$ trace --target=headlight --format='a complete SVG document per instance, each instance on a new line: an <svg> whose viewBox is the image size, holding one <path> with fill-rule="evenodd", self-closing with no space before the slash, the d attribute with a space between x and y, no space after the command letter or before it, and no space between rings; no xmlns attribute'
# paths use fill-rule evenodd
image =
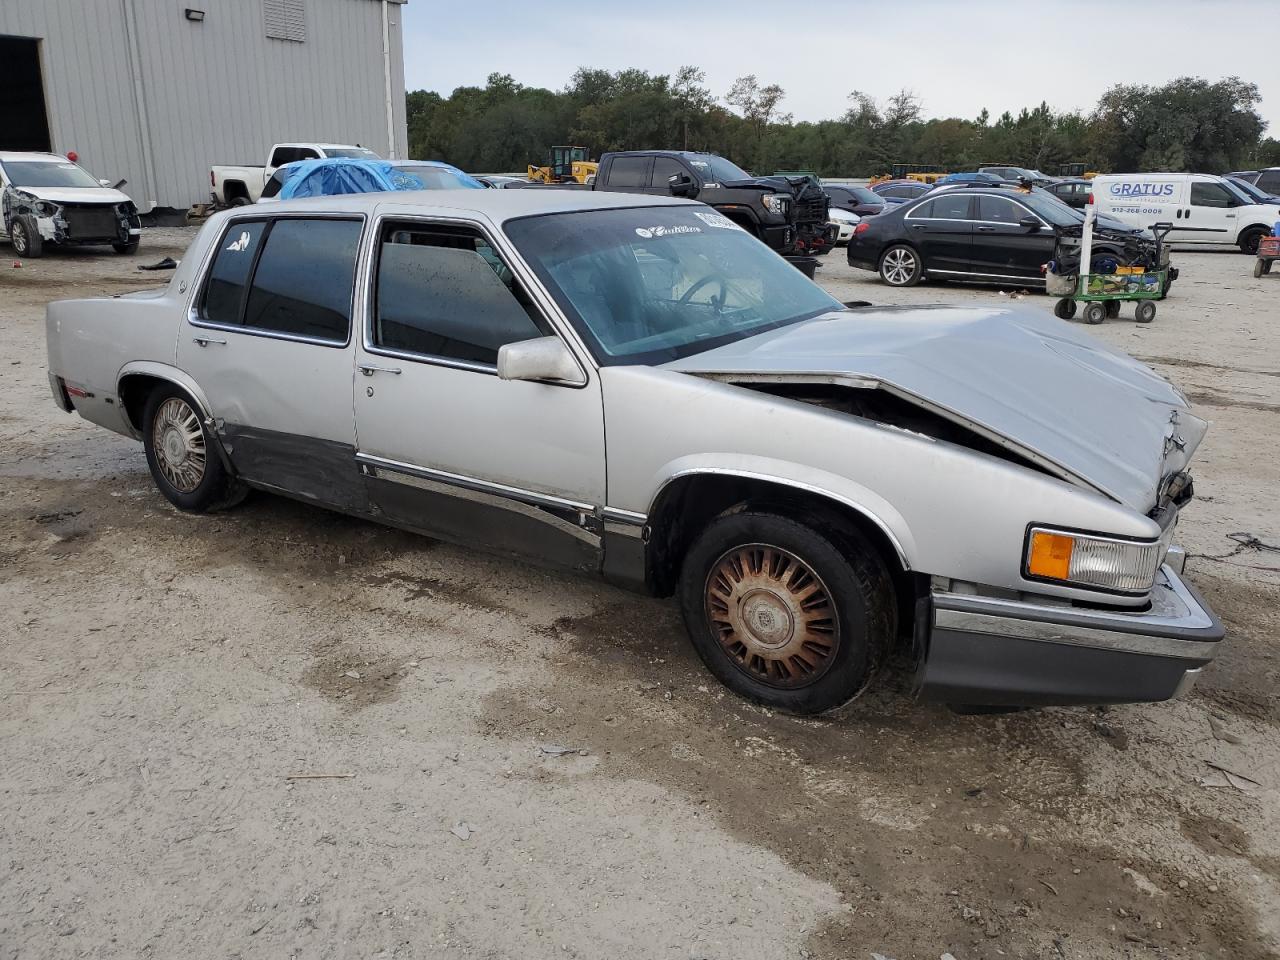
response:
<svg viewBox="0 0 1280 960"><path fill-rule="evenodd" d="M43 217L51 217L55 215L59 212L59 206L51 202L43 200L40 200L33 204L33 208L36 214Z"/></svg>
<svg viewBox="0 0 1280 960"><path fill-rule="evenodd" d="M762 203L765 209L777 215L785 216L789 208L791 199L787 194L767 194L762 196Z"/></svg>
<svg viewBox="0 0 1280 960"><path fill-rule="evenodd" d="M1163 561L1173 529L1172 525L1158 541L1135 541L1081 534L1034 526L1029 532L1025 555L1025 573L1027 578L1093 587L1128 593L1142 593L1152 589L1156 573Z"/></svg>

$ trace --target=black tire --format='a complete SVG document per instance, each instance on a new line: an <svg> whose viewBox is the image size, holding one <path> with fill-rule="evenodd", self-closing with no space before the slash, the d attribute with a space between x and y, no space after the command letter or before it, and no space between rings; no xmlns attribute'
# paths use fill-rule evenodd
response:
<svg viewBox="0 0 1280 960"><path fill-rule="evenodd" d="M217 441L206 424L198 406L183 390L167 383L158 387L148 396L143 415L143 439L148 465L156 486L167 499L181 510L202 513L228 508L242 501L249 489L226 469L216 446ZM197 467L195 457L180 462L168 446L182 441L166 436L170 428L156 422L162 416L167 424L171 413L176 413L180 419L169 425L181 435L180 425L187 426L191 442L187 444L186 453L191 456L198 445L203 454ZM183 471L182 463L187 463L193 472ZM173 400L181 407L166 407Z"/></svg>
<svg viewBox="0 0 1280 960"><path fill-rule="evenodd" d="M896 633L896 605L893 587L883 559L857 532L829 529L826 535L779 514L751 511L721 515L704 529L686 553L681 574L680 597L687 630L699 656L720 682L742 697L794 714L816 714L839 707L861 694L879 669Z"/></svg>
<svg viewBox="0 0 1280 960"><path fill-rule="evenodd" d="M1121 307L1120 301L1116 300L1105 301L1105 307L1106 317L1114 319L1120 315Z"/></svg>
<svg viewBox="0 0 1280 960"><path fill-rule="evenodd" d="M1135 309L1135 318L1137 322L1145 324L1152 322L1155 318L1157 310L1155 302L1150 300L1139 301Z"/></svg>
<svg viewBox="0 0 1280 960"><path fill-rule="evenodd" d="M1075 316L1077 309L1076 303L1073 299L1067 298L1062 298L1057 301L1054 306L1053 311L1056 317L1065 320L1070 320Z"/></svg>
<svg viewBox="0 0 1280 960"><path fill-rule="evenodd" d="M893 287L910 287L919 283L923 275L923 266L919 253L908 244L895 244L886 249L879 259L879 273L883 281Z"/></svg>
<svg viewBox="0 0 1280 960"><path fill-rule="evenodd" d="M232 207L249 206L252 202L248 196L235 196L228 201L228 205Z"/></svg>
<svg viewBox="0 0 1280 960"><path fill-rule="evenodd" d="M44 242L33 219L27 215L20 215L13 218L10 224L9 235L11 244L16 255L21 258L34 259L42 257L44 253Z"/></svg>
<svg viewBox="0 0 1280 960"><path fill-rule="evenodd" d="M1094 301L1086 304L1084 308L1083 317L1084 321L1089 324L1094 325L1103 323L1106 317L1106 309L1102 302Z"/></svg>
<svg viewBox="0 0 1280 960"><path fill-rule="evenodd" d="M1254 278L1259 278L1268 272L1269 263L1260 258L1256 260L1253 272Z"/></svg>
<svg viewBox="0 0 1280 960"><path fill-rule="evenodd" d="M117 254L131 256L136 254L139 247L139 241L134 240L126 243L117 242L112 244L112 248Z"/></svg>
<svg viewBox="0 0 1280 960"><path fill-rule="evenodd" d="M1268 234L1265 229L1258 227L1253 227L1245 230L1240 236L1238 244L1241 252L1247 255L1256 256L1258 251L1260 240Z"/></svg>

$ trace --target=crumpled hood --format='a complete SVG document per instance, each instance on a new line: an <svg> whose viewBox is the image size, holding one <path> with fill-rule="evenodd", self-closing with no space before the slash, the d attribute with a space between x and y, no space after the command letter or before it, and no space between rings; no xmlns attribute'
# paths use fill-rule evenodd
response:
<svg viewBox="0 0 1280 960"><path fill-rule="evenodd" d="M42 200L58 203L74 203L87 204L96 203L113 205L129 201L129 197L122 192L111 188L95 188L13 187L17 191L28 194Z"/></svg>
<svg viewBox="0 0 1280 960"><path fill-rule="evenodd" d="M1156 505L1161 479L1185 467L1208 425L1189 413L1185 399L1174 387L1148 367L1042 310L940 306L860 308L833 313L669 363L666 368L731 380L736 373L748 380L780 374L848 381L854 386L881 386L988 435L1001 438L1032 459L1145 513Z"/></svg>

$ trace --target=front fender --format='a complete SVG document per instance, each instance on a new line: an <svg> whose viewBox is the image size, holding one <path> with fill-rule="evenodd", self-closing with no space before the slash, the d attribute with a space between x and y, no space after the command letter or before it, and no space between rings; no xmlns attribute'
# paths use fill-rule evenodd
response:
<svg viewBox="0 0 1280 960"><path fill-rule="evenodd" d="M648 515L652 516L670 484L693 475L729 476L768 482L825 498L855 511L877 526L893 546L899 560L908 571L915 568L916 545L904 518L887 500L859 483L837 474L782 460L752 455L730 454L703 454L678 458L665 464L652 478L652 487L657 491L649 504Z"/></svg>

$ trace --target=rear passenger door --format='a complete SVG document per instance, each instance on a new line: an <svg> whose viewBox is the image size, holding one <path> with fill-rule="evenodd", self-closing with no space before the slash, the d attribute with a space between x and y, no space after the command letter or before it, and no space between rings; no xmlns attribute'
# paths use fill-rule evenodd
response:
<svg viewBox="0 0 1280 960"><path fill-rule="evenodd" d="M909 241L921 252L926 272L938 274L962 274L969 270L973 225L970 218L970 197L963 189L943 194L916 204L905 214L904 221Z"/></svg>
<svg viewBox="0 0 1280 960"><path fill-rule="evenodd" d="M189 374L204 392L224 445L238 473L252 482L347 510L362 511L365 503L363 486L354 464L354 424L351 400L353 365L351 330L353 292L363 219L358 217L243 218L230 221L215 246L204 281L196 293L177 347L178 366Z"/></svg>
<svg viewBox="0 0 1280 960"><path fill-rule="evenodd" d="M1041 266L1051 259L1055 241L1053 230L1027 207L1008 197L984 194L975 198L977 207L973 239L973 271L996 279L1037 280L1042 279ZM1025 217L1036 220L1036 227L1023 226L1021 222Z"/></svg>
<svg viewBox="0 0 1280 960"><path fill-rule="evenodd" d="M359 462L375 509L396 522L444 539L532 557L562 566L597 571L601 553L596 511L604 505L605 475L602 395L594 369L579 356L585 383L581 385L500 380L495 366L501 345L561 333L480 223L388 218L378 226L367 317L358 351L355 402Z"/></svg>

